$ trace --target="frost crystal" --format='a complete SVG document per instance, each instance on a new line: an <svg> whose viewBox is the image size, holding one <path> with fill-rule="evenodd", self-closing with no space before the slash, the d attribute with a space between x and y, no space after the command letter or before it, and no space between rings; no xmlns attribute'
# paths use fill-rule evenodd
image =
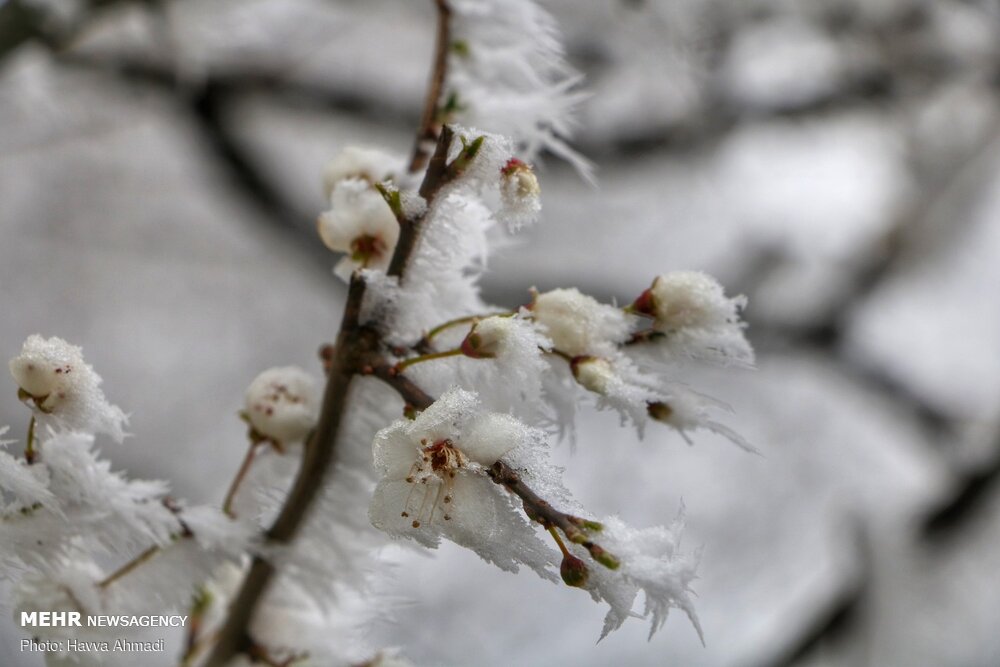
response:
<svg viewBox="0 0 1000 667"><path fill-rule="evenodd" d="M487 235L495 223L490 211L474 193L460 188L437 196L422 224L422 231L402 284L374 270L365 274L371 293L365 310L371 312L387 340L393 344L412 344L429 329L443 321L486 310L487 306L480 297L477 284L479 276L485 266L489 250Z"/></svg>
<svg viewBox="0 0 1000 667"><path fill-rule="evenodd" d="M109 403L100 388L101 378L83 359L82 350L57 337L46 339L38 335L31 335L24 342L21 353L10 361L9 366L12 375L26 398L31 398L38 422L68 429L107 434L120 443L124 439L127 418L120 408Z"/></svg>
<svg viewBox="0 0 1000 667"><path fill-rule="evenodd" d="M591 567L591 576L586 586L594 599L607 602L611 607L605 619L602 637L619 628L627 618L633 615L633 606L638 593L642 592L645 598L642 617L651 619L650 637L663 626L670 608L679 608L684 611L703 640L702 630L694 610L690 585L696 577L698 554L686 554L680 551L681 535L684 525L683 507L671 527L631 528L615 516L602 521L604 528L601 533L602 544L619 558L620 565L617 571ZM574 550L582 555L586 553L574 544Z"/></svg>
<svg viewBox="0 0 1000 667"><path fill-rule="evenodd" d="M245 397L245 411L250 423L259 435L282 444L292 444L304 439L318 419L320 398L315 382L309 374L296 366L270 368L260 373L248 387Z"/></svg>
<svg viewBox="0 0 1000 667"><path fill-rule="evenodd" d="M32 628L32 634L42 640L62 640L87 634L92 638L99 630L87 626L85 618L88 614L101 614L102 607L96 583L105 575L93 561L77 556L73 558L62 558L44 571L28 575L18 582L12 593L15 623L20 626L20 612L73 612L81 614L81 627L71 626L42 625Z"/></svg>
<svg viewBox="0 0 1000 667"><path fill-rule="evenodd" d="M525 158L531 159L542 151L548 151L568 161L589 179L592 166L564 142L573 133L573 109L584 97L576 89L581 77L565 63L556 25L551 16L533 0L510 0L501 3L488 0L456 0L451 3L454 14L454 45L449 60L447 86L449 101L446 107L456 121L487 128L514 139Z"/></svg>

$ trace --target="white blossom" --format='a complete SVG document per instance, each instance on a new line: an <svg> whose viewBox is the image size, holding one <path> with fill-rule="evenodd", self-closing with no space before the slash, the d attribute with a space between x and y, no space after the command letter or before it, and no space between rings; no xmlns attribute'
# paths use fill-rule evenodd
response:
<svg viewBox="0 0 1000 667"><path fill-rule="evenodd" d="M399 223L383 196L366 181L359 178L350 178L336 183L331 196L331 208L320 215L317 221L318 232L324 244L333 251L347 253L335 267L335 273L346 281L355 268L373 268L384 269L388 267L399 235Z"/></svg>
<svg viewBox="0 0 1000 667"><path fill-rule="evenodd" d="M57 337L46 339L38 335L31 335L25 340L20 354L9 362L10 371L21 390L32 400L39 423L55 425L62 428L105 434L120 442L124 439L127 418L120 408L109 403L100 388L101 378L83 359L82 350Z"/></svg>
<svg viewBox="0 0 1000 667"><path fill-rule="evenodd" d="M373 525L391 535L411 538L429 547L436 547L441 536L473 550L483 558L506 570L517 571L519 563L527 565L546 578L552 579L553 554L538 539L504 492L488 478L486 469L512 450L537 444L544 436L508 415L484 413L475 394L455 388L442 396L413 420L401 420L379 432L374 443L374 461L381 478L375 490L369 513Z"/></svg>
<svg viewBox="0 0 1000 667"><path fill-rule="evenodd" d="M358 146L347 146L324 167L323 178L324 192L327 198L331 197L336 187L340 182L350 179L356 179L364 181L371 185L386 181L394 181L406 170L402 159L378 148Z"/></svg>
<svg viewBox="0 0 1000 667"><path fill-rule="evenodd" d="M532 318L541 325L557 350L572 357L584 355L600 356L609 352L628 339L631 329L631 318L623 310L603 304L573 288L562 288L536 294L529 308Z"/></svg>
<svg viewBox="0 0 1000 667"><path fill-rule="evenodd" d="M320 397L314 379L299 367L289 366L270 368L259 374L250 384L245 394L245 411L250 423L258 434L282 444L291 444L302 441L314 426L318 418Z"/></svg>

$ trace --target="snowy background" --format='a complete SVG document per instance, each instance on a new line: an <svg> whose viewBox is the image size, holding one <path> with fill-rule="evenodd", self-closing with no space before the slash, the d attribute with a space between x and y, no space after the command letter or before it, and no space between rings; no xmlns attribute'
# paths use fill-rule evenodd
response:
<svg viewBox="0 0 1000 667"><path fill-rule="evenodd" d="M762 450L763 457L748 456L718 437L700 434L693 449L665 428L639 442L609 414L584 414L576 454L565 443L555 448L571 489L597 514L619 513L637 526L664 523L686 504L689 547L704 547L697 601L707 647L680 613L649 643L638 621L595 646L604 611L578 590L548 585L529 574L512 577L447 544L432 558L404 555L389 590L403 603L396 619L372 630L376 645L398 645L419 665L658 665L764 667L798 665L983 667L1000 664L1000 8L995 0L549 0L566 34L568 52L593 94L583 106L577 144L599 167L595 188L552 159L542 166L544 220L491 265L484 282L488 297L507 306L524 302L527 289L575 285L601 298L630 299L657 273L680 268L711 271L733 293L746 293L759 371L705 374L699 385L734 406L732 425ZM0 356L13 356L29 333L58 335L83 346L110 399L131 412L133 439L104 451L133 476L169 478L177 495L196 501L219 500L244 451L244 428L236 416L246 384L264 367L294 363L320 373L315 351L334 334L345 292L312 228L323 208L320 169L344 144L364 143L408 150L426 78L434 25L430 2L344 0L52 1L58 16L41 19L32 2L0 0ZM17 630L0 623L0 665L40 665L17 652ZM0 403L0 421L19 433L27 423L11 382Z"/></svg>

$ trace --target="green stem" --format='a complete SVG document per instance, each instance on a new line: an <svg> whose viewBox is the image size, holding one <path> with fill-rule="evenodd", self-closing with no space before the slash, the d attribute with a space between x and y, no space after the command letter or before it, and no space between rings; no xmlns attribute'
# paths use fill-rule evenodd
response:
<svg viewBox="0 0 1000 667"><path fill-rule="evenodd" d="M35 446L35 434L36 420L34 416L32 416L29 422L26 445L24 453L26 461L29 465L34 463L37 453Z"/></svg>
<svg viewBox="0 0 1000 667"><path fill-rule="evenodd" d="M454 349L440 352L432 353L410 358L402 361L396 364L395 369L397 373L401 372L406 368L415 364L433 360L463 355L461 348Z"/></svg>
<svg viewBox="0 0 1000 667"><path fill-rule="evenodd" d="M568 550L563 541L559 535L555 527L550 524L547 529L557 544L564 558L572 557Z"/></svg>
<svg viewBox="0 0 1000 667"><path fill-rule="evenodd" d="M423 338L423 342L428 342L442 332L450 328L489 317L507 317L512 316L516 313L509 312L501 312L478 315L471 315L450 320L438 325L427 332Z"/></svg>

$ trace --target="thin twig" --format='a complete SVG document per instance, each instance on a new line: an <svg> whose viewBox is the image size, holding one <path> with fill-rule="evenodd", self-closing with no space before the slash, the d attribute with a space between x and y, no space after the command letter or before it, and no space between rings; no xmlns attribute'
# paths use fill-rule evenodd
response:
<svg viewBox="0 0 1000 667"><path fill-rule="evenodd" d="M396 364L396 372L400 372L410 366L420 363L462 355L464 351L460 348L456 348L449 350L429 353L403 360Z"/></svg>
<svg viewBox="0 0 1000 667"><path fill-rule="evenodd" d="M131 572L154 557L160 550L159 545L153 545L128 562L97 584L98 588L104 589Z"/></svg>
<svg viewBox="0 0 1000 667"><path fill-rule="evenodd" d="M418 193L429 203L445 183L445 177L447 173L447 158L454 135L451 129L447 126L442 129L436 149L430 160L424 180ZM400 231L393 257L386 273L390 276L400 277L415 247L424 215L400 223Z"/></svg>
<svg viewBox="0 0 1000 667"><path fill-rule="evenodd" d="M435 0L437 11L437 29L434 59L420 124L415 141L409 168L409 173L417 173L425 168L431 148L437 140L442 127L442 120L439 112L447 71L447 59L451 44L451 11L447 0Z"/></svg>
<svg viewBox="0 0 1000 667"><path fill-rule="evenodd" d="M235 514L231 508L238 490L249 471L255 457L257 449L263 443L260 441L250 443L245 456L239 468L230 485L224 500L222 507L223 512L232 518L235 518Z"/></svg>

